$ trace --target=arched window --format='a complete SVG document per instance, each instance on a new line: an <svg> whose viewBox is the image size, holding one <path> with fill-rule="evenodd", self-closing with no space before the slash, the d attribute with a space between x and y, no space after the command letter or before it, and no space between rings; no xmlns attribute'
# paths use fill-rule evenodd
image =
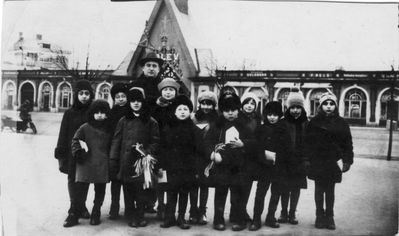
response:
<svg viewBox="0 0 399 236"><path fill-rule="evenodd" d="M386 120L391 117L389 117L389 107L388 105L391 100L391 97L390 90L386 90L381 97L381 114L380 119L382 120ZM393 115L394 120L397 119L398 115L399 99L399 92L398 90L394 90L393 103L392 110L393 108Z"/></svg>
<svg viewBox="0 0 399 236"><path fill-rule="evenodd" d="M14 103L13 99L15 92L15 87L13 83L8 83L6 89L6 109L10 109L9 110L13 109L13 101Z"/></svg>
<svg viewBox="0 0 399 236"><path fill-rule="evenodd" d="M310 116L315 116L317 113L317 108L318 108L320 104L319 102L320 96L324 93L328 91L325 89L316 89L314 90L313 90L310 96Z"/></svg>
<svg viewBox="0 0 399 236"><path fill-rule="evenodd" d="M68 108L70 107L72 91L69 85L65 84L63 84L60 89L61 93L61 97L60 108Z"/></svg>
<svg viewBox="0 0 399 236"><path fill-rule="evenodd" d="M345 104L344 117L351 118L357 118L361 119L366 118L366 107L367 103L365 94L359 89L353 89L349 91L348 91L345 96Z"/></svg>
<svg viewBox="0 0 399 236"><path fill-rule="evenodd" d="M287 98L290 92L291 91L287 88L284 88L286 89L282 89L279 93L278 96L278 100L283 106L283 111L285 112L287 109Z"/></svg>
<svg viewBox="0 0 399 236"><path fill-rule="evenodd" d="M42 100L41 109L44 111L49 111L50 109L50 104L51 88L49 84L47 83L46 82L43 86L42 93Z"/></svg>
<svg viewBox="0 0 399 236"><path fill-rule="evenodd" d="M100 96L97 98L103 99L107 101L108 101L108 100L110 96L110 86L106 84L103 84L100 89L99 92L98 96Z"/></svg>

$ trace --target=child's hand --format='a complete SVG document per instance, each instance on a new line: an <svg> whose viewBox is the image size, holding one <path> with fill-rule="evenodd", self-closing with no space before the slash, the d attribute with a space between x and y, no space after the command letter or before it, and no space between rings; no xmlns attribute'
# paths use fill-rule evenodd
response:
<svg viewBox="0 0 399 236"><path fill-rule="evenodd" d="M84 163L87 158L87 154L88 154L84 149L80 149L82 150L77 151L75 155L76 161L76 162L81 164Z"/></svg>
<svg viewBox="0 0 399 236"><path fill-rule="evenodd" d="M344 173L348 171L349 171L350 167L350 164L346 163L343 163L342 173L343 172Z"/></svg>
<svg viewBox="0 0 399 236"><path fill-rule="evenodd" d="M240 139L236 138L235 139L235 140L230 141L228 144L230 147L234 149L235 148L242 148L244 145L242 141Z"/></svg>

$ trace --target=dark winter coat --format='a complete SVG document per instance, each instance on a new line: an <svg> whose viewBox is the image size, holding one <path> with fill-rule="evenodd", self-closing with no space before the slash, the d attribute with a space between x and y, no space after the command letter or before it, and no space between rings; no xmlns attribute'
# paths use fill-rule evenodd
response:
<svg viewBox="0 0 399 236"><path fill-rule="evenodd" d="M303 109L300 117L296 119L290 114L289 109L287 109L281 122L285 125L287 130L289 134L291 147L292 152L289 158L289 186L293 188L307 188L306 172L304 156L304 144L305 132L308 121L306 113Z"/></svg>
<svg viewBox="0 0 399 236"><path fill-rule="evenodd" d="M87 112L90 104L86 104L84 105L77 101L77 94L75 97L75 103L70 109L66 110L62 118L58 140L54 155L59 162L59 170L63 173L68 174L75 175L75 171L76 163L72 157L71 146L72 139L75 133L79 127L87 121Z"/></svg>
<svg viewBox="0 0 399 236"><path fill-rule="evenodd" d="M258 141L259 153L257 161L257 165L259 166L259 172L258 174L259 180L269 180L273 182L279 183L279 186L287 185L288 180L289 166L290 162L289 158L291 154L291 150L290 137L285 125L280 121L275 124L271 124L266 120L264 124L260 128L258 136ZM268 160L266 160L265 151L266 150L276 153L276 157L275 164Z"/></svg>
<svg viewBox="0 0 399 236"><path fill-rule="evenodd" d="M254 112L250 114L247 114L243 112L240 112L239 114L242 121L245 127L248 131L250 136L251 142L256 142L256 137L258 137L261 124L261 118L258 114ZM257 165L257 160L259 153L259 147L257 146L253 149L248 150L247 155L248 158L246 167L249 174L252 180L254 180L258 179L260 168L259 170L259 165Z"/></svg>
<svg viewBox="0 0 399 236"><path fill-rule="evenodd" d="M327 117L324 112L319 112L309 123L306 133L305 146L305 156L310 163L309 178L318 181L322 181L339 183L342 179L342 174L337 162L342 159L343 163L352 164L353 162L353 150L351 133L349 126L345 120L337 114Z"/></svg>
<svg viewBox="0 0 399 236"><path fill-rule="evenodd" d="M138 143L142 144L146 152L156 158L156 156L160 141L158 124L153 118L148 115L143 115L136 117L132 112L125 116L126 117L121 118L117 125L112 142L110 154L110 168L111 178L117 178L124 182L130 182L143 181L143 178L131 178L136 175L136 173L133 167L135 161L142 157L139 154L132 145Z"/></svg>
<svg viewBox="0 0 399 236"><path fill-rule="evenodd" d="M144 89L146 99L148 102L150 108L152 111L155 107L156 103L156 101L160 95L160 93L157 86L161 81L162 79L158 76L154 78L148 77L147 77L143 74L141 74L134 83L134 86L140 87Z"/></svg>
<svg viewBox="0 0 399 236"><path fill-rule="evenodd" d="M247 152L256 147L256 142L251 138L250 133L245 127L240 119L238 118L232 122L227 121L222 115L215 124L211 126L205 138L204 144L205 156L211 163L210 157L216 145L220 143L225 143L225 136L226 130L234 126L238 131L240 140L244 143L244 147L235 149L228 147L221 151L222 161L214 165L210 172L209 180L214 186L218 186L222 185L226 186L247 184L250 180L249 174L246 167L248 159Z"/></svg>
<svg viewBox="0 0 399 236"><path fill-rule="evenodd" d="M121 118L128 114L131 110L129 102L127 102L124 106L114 105L111 110L110 113L109 120L111 127L112 133L115 130L118 123Z"/></svg>
<svg viewBox="0 0 399 236"><path fill-rule="evenodd" d="M161 145L159 157L159 167L167 171L167 176L168 186L172 186L177 183L181 183L182 180L187 183L194 183L196 172L196 161L198 153L200 150L199 146L200 144L199 136L200 131L198 127L193 123L191 119L181 121L174 117L163 129L163 135L161 139Z"/></svg>
<svg viewBox="0 0 399 236"><path fill-rule="evenodd" d="M158 123L160 131L162 131L164 126L171 121L172 117L173 117L174 109L171 105L173 102L173 100L169 101L164 100L162 97L159 97L156 102L156 104L153 110L151 110L151 115Z"/></svg>
<svg viewBox="0 0 399 236"><path fill-rule="evenodd" d="M77 130L72 140L71 149L72 147L72 155L76 158L78 152L84 152L79 142L80 139L85 142L88 147L88 151L85 156L84 160L76 163L76 174L75 178L76 182L93 183L105 183L109 182L109 151L111 138L111 134L110 130L102 127L96 127L88 123L85 123Z"/></svg>

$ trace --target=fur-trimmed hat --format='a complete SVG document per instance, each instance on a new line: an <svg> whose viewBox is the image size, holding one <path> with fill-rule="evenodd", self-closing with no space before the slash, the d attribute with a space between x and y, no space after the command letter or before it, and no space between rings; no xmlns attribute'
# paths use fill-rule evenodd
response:
<svg viewBox="0 0 399 236"><path fill-rule="evenodd" d="M175 111L178 106L181 105L186 105L189 109L191 113L193 110L193 105L191 101L187 96L183 95L180 95L176 97L172 104L172 106L174 110Z"/></svg>
<svg viewBox="0 0 399 236"><path fill-rule="evenodd" d="M204 92L200 92L198 96L198 103L200 103L205 100L208 100L212 102L215 107L217 102L217 97L215 93L211 91L202 91Z"/></svg>
<svg viewBox="0 0 399 236"><path fill-rule="evenodd" d="M89 118L93 118L91 117L96 113L100 111L108 115L109 115L110 110L110 106L108 102L106 100L100 99L95 99L90 105L88 111Z"/></svg>
<svg viewBox="0 0 399 236"><path fill-rule="evenodd" d="M258 105L260 100L259 99L257 95L252 92L247 92L243 94L241 98L241 102L242 106L247 103L250 99L253 99L255 102L255 109Z"/></svg>
<svg viewBox="0 0 399 236"><path fill-rule="evenodd" d="M143 88L139 87L131 87L128 92L127 94L128 100L129 102L136 101L141 101L141 102L145 100L145 93Z"/></svg>
<svg viewBox="0 0 399 236"><path fill-rule="evenodd" d="M169 77L165 78L158 84L158 90L161 91L162 91L163 88L167 87L171 87L175 89L176 90L176 94L179 90L180 86L173 78L167 78Z"/></svg>
<svg viewBox="0 0 399 236"><path fill-rule="evenodd" d="M116 95L116 94L121 92L125 94L126 96L127 94L127 90L128 92L127 85L123 83L117 83L113 85L110 92L111 94L112 99L114 100Z"/></svg>
<svg viewBox="0 0 399 236"><path fill-rule="evenodd" d="M305 100L303 95L301 91L300 92L298 88L293 88L289 94L287 98L287 107L289 108L295 106L299 106L303 108L304 108L304 104Z"/></svg>
<svg viewBox="0 0 399 236"><path fill-rule="evenodd" d="M266 115L271 114L275 114L282 118L283 115L282 106L280 102L276 101L271 101L267 103L264 109L264 114Z"/></svg>
<svg viewBox="0 0 399 236"><path fill-rule="evenodd" d="M229 94L222 96L219 100L219 104L218 104L220 112L221 111L238 110L241 108L241 104L240 99L237 94Z"/></svg>
<svg viewBox="0 0 399 236"><path fill-rule="evenodd" d="M87 90L91 93L93 93L93 90L91 85L89 81L84 79L83 79L76 81L75 88L76 92L83 90Z"/></svg>
<svg viewBox="0 0 399 236"><path fill-rule="evenodd" d="M333 94L330 92L325 92L327 93L323 93L320 97L319 101L320 107L325 101L329 100L333 101L337 107L337 97Z"/></svg>
<svg viewBox="0 0 399 236"><path fill-rule="evenodd" d="M139 61L139 64L142 66L144 66L146 62L151 61L158 63L160 67L162 66L164 62L163 59L159 58L156 53L152 52L149 53L143 58Z"/></svg>

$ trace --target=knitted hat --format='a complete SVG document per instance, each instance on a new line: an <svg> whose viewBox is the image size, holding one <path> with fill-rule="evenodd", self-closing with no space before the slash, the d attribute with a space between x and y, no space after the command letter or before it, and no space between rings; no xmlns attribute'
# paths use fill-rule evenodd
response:
<svg viewBox="0 0 399 236"><path fill-rule="evenodd" d="M111 96L114 101L116 94L121 92L127 95L127 85L122 83L117 83L113 85L110 92L111 92Z"/></svg>
<svg viewBox="0 0 399 236"><path fill-rule="evenodd" d="M204 91L200 93L199 92L198 99L198 103L200 103L205 100L208 100L212 102L215 107L217 102L217 97L215 93L211 91Z"/></svg>
<svg viewBox="0 0 399 236"><path fill-rule="evenodd" d="M320 97L319 101L320 107L325 101L329 100L333 101L337 107L337 97L333 94L329 92L325 92L327 93L323 93Z"/></svg>
<svg viewBox="0 0 399 236"><path fill-rule="evenodd" d="M144 66L146 62L151 61L158 63L160 67L162 66L164 62L163 59L159 58L156 53L152 52L149 53L143 58L139 61L139 64L142 66Z"/></svg>
<svg viewBox="0 0 399 236"><path fill-rule="evenodd" d="M239 97L235 94L230 94L232 95L222 96L219 100L219 109L220 111L239 110L241 107L241 103Z"/></svg>
<svg viewBox="0 0 399 236"><path fill-rule="evenodd" d="M144 101L145 97L145 93L143 88L137 87L133 87L131 88L130 88L127 94L127 95L129 102L136 101Z"/></svg>
<svg viewBox="0 0 399 236"><path fill-rule="evenodd" d="M281 103L277 101L271 101L267 103L264 109L264 114L266 115L271 114L275 114L281 117L283 116L282 107Z"/></svg>
<svg viewBox="0 0 399 236"><path fill-rule="evenodd" d="M174 110L175 111L178 106L181 105L186 105L189 109L191 113L193 110L193 105L191 101L187 96L183 95L180 95L176 97L172 104L172 106Z"/></svg>
<svg viewBox="0 0 399 236"><path fill-rule="evenodd" d="M247 103L248 103L250 99L253 99L255 102L255 108L256 108L260 100L259 99L256 94L255 94L252 92L247 92L243 94L241 98L241 102L242 106Z"/></svg>
<svg viewBox="0 0 399 236"><path fill-rule="evenodd" d="M83 90L88 90L91 94L93 91L92 87L89 81L88 80L80 79L82 80L78 80L75 85L76 92Z"/></svg>
<svg viewBox="0 0 399 236"><path fill-rule="evenodd" d="M299 106L303 108L304 108L304 102L305 100L303 95L301 91L300 92L298 88L293 88L289 94L287 98L287 107L290 108L294 106Z"/></svg>
<svg viewBox="0 0 399 236"><path fill-rule="evenodd" d="M162 91L163 88L167 87L171 87L175 89L176 90L176 94L179 90L180 86L173 78L167 78L169 77L165 78L158 84L158 90L161 91Z"/></svg>
<svg viewBox="0 0 399 236"><path fill-rule="evenodd" d="M88 111L89 118L93 118L91 117L96 113L100 111L108 115L110 111L110 107L109 103L105 100L101 99L96 99L98 100L94 100L90 105Z"/></svg>

